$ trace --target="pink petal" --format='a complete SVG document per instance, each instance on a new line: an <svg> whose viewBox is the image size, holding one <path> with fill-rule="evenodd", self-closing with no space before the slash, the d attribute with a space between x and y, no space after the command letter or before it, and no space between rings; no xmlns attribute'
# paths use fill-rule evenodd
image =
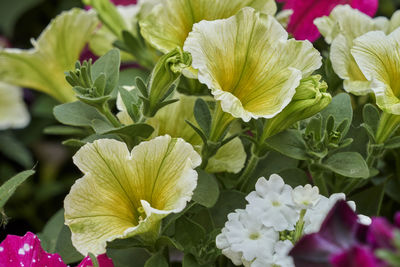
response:
<svg viewBox="0 0 400 267"><path fill-rule="evenodd" d="M348 4L366 14L372 16L376 13L378 6L378 0L279 0L279 2L285 2L284 9L292 9L294 12L290 19L287 30L298 40L306 40L314 41L319 38L320 34L317 28L313 23L314 19L324 16L328 16L335 6L340 5Z"/></svg>
<svg viewBox="0 0 400 267"><path fill-rule="evenodd" d="M378 260L370 249L360 246L355 246L349 250L343 251L343 252L333 256L329 262L335 267L379 267L380 265Z"/></svg>
<svg viewBox="0 0 400 267"><path fill-rule="evenodd" d="M40 241L36 235L28 231L23 237L12 235L8 235L4 241L0 245L0 267L42 267L46 266L51 267L66 267L61 258L57 253L53 254L47 253L43 250L41 246Z"/></svg>
<svg viewBox="0 0 400 267"><path fill-rule="evenodd" d="M97 256L98 264L99 262L99 267L114 267L113 261L109 258L108 258L106 254L102 254L102 255ZM86 256L82 261L77 267L91 267L93 266L92 261L89 256Z"/></svg>
<svg viewBox="0 0 400 267"><path fill-rule="evenodd" d="M135 4L137 3L137 0L111 0L111 2L112 2L116 5L120 5L125 6Z"/></svg>

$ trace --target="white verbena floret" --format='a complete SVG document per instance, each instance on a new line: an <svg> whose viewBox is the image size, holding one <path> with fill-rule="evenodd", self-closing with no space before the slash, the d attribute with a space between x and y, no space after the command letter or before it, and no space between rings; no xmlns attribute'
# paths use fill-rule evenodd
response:
<svg viewBox="0 0 400 267"><path fill-rule="evenodd" d="M268 181L263 177L259 178L256 184L256 191L251 192L246 198L249 203L249 208L258 210L262 222L265 226L274 228L275 231L294 230L294 227L299 217L299 211L295 207L292 196L292 187L285 184L282 178L278 175L272 174Z"/></svg>
<svg viewBox="0 0 400 267"><path fill-rule="evenodd" d="M294 267L293 259L288 255L293 245L292 241L295 233L299 230L297 226L300 216L304 216L304 229L303 234L318 232L325 217L338 200L347 199L344 193L333 194L328 198L319 194L318 188L310 185L298 186L294 189L285 183L279 175L273 173L267 181L264 177L259 178L255 186L256 190L250 193L246 198L249 203L244 210L237 210L229 215L221 234L217 236L216 243L224 255L231 259L234 264L255 267ZM360 223L369 224L371 220L367 216L359 215ZM354 201L347 201L350 207L355 210L355 205Z"/></svg>
<svg viewBox="0 0 400 267"><path fill-rule="evenodd" d="M216 239L216 246L221 249L223 254L231 259L234 264L237 265L243 264L246 266L254 266L251 263L260 257L272 259L274 248L274 244L278 241L279 235L276 231L269 227L265 227L257 215L246 209L247 210L236 210L235 212L228 215L228 220L222 230L221 234L218 235Z"/></svg>
<svg viewBox="0 0 400 267"><path fill-rule="evenodd" d="M314 186L313 187L309 184L308 184L303 187L304 186L297 186L297 187L293 189L292 194L293 200L294 202L299 208L304 209L310 208L314 206L319 201L320 197L319 191L318 187Z"/></svg>

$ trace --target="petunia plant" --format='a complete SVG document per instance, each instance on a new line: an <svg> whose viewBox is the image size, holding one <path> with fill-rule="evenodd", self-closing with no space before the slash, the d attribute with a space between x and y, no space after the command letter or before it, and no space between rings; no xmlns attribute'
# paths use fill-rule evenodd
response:
<svg viewBox="0 0 400 267"><path fill-rule="evenodd" d="M378 266L398 266L400 246L397 215L394 226L381 216L391 217L400 207L400 107L400 29L399 12L394 10L374 18L379 1L169 0L83 0L80 6L62 12L54 18L28 50L8 47L0 49L0 159L0 179L12 176L0 186L0 216L8 234L0 245L0 266L159 267L206 267ZM21 213L31 219L25 228L10 228ZM30 170L14 175L21 168Z"/></svg>

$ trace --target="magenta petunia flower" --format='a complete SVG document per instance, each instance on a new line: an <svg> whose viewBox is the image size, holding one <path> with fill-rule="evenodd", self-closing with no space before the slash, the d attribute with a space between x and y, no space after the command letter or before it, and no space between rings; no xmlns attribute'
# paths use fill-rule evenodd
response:
<svg viewBox="0 0 400 267"><path fill-rule="evenodd" d="M283 9L292 9L293 13L289 21L287 29L297 40L308 40L312 42L319 38L320 34L317 28L313 23L316 18L329 15L335 6L340 5L348 4L352 7L370 16L374 16L378 7L378 0L276 0L279 2L285 3Z"/></svg>
<svg viewBox="0 0 400 267"><path fill-rule="evenodd" d="M345 201L338 201L326 217L319 232L304 236L294 247L289 253L293 258L296 267L321 267L325 266L342 267L354 267L358 266L373 267L382 267L381 263L376 257L371 247L365 243L368 226L358 223L358 217Z"/></svg>
<svg viewBox="0 0 400 267"><path fill-rule="evenodd" d="M35 234L28 232L22 237L13 235L9 235L0 244L0 267L46 267L44 266L53 267L68 267L57 253L52 254L45 252L41 246L39 238ZM97 256L100 267L114 267L112 260L108 258L105 254ZM93 266L90 257L86 257L77 267L89 267Z"/></svg>
<svg viewBox="0 0 400 267"><path fill-rule="evenodd" d="M137 0L111 0L111 2L112 2L116 5L120 5L125 6L135 4L137 3Z"/></svg>

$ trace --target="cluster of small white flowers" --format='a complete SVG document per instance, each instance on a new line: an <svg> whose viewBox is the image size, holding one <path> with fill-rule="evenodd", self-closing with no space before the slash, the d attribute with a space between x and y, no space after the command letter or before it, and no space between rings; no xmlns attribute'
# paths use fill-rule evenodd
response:
<svg viewBox="0 0 400 267"><path fill-rule="evenodd" d="M328 212L339 199L345 199L345 194L332 194L329 198L320 195L317 187L308 184L304 186L298 186L294 189L285 183L279 175L274 174L267 180L262 176L256 183L255 190L246 197L248 204L245 209L239 209L228 215L228 220L221 232L216 239L216 245L234 264L255 267L294 267L293 260L288 254L296 240L303 234L307 234L319 231L320 226ZM369 217L361 216L360 221L367 224ZM354 201L348 201L350 206L355 209Z"/></svg>

